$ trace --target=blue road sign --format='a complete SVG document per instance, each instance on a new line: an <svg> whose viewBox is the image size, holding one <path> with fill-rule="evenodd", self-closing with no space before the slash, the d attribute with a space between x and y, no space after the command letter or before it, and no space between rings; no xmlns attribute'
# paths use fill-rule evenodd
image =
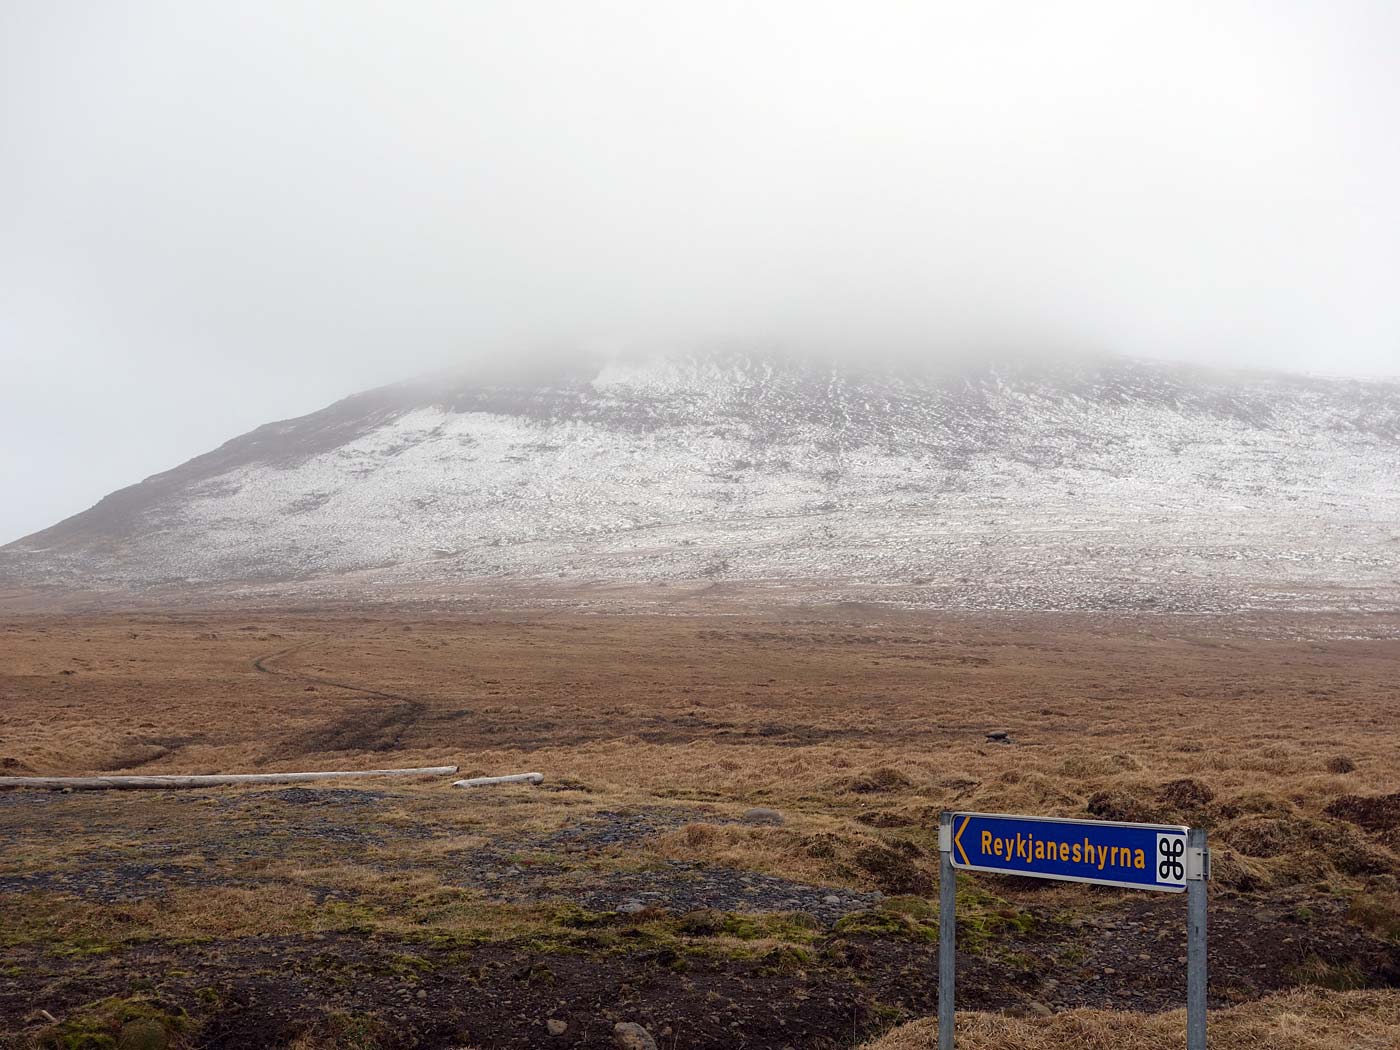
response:
<svg viewBox="0 0 1400 1050"><path fill-rule="evenodd" d="M938 1050L955 1049L956 891L955 868L1162 891L1187 891L1187 1050L1207 1050L1207 882L1211 869L1205 831L1179 826L1072 820L999 814L943 812L939 824L940 882L938 1020Z"/></svg>
<svg viewBox="0 0 1400 1050"><path fill-rule="evenodd" d="M954 813L951 828L951 861L955 868L1179 893L1188 887L1187 827L973 813Z"/></svg>

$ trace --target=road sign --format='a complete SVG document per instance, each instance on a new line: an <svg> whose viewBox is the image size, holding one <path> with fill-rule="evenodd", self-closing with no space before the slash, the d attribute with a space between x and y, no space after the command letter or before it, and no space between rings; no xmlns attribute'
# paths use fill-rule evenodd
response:
<svg viewBox="0 0 1400 1050"><path fill-rule="evenodd" d="M1186 826L1124 823L976 813L953 813L952 822L951 861L955 868L1179 893L1187 889L1188 867L1195 857L1188 854Z"/></svg>
<svg viewBox="0 0 1400 1050"><path fill-rule="evenodd" d="M943 812L939 830L940 880L938 1050L954 1050L954 1000L956 957L956 868L1160 891L1187 892L1187 1050L1206 1050L1206 881L1209 877L1209 857L1204 830L1172 825L1133 824L997 814Z"/></svg>

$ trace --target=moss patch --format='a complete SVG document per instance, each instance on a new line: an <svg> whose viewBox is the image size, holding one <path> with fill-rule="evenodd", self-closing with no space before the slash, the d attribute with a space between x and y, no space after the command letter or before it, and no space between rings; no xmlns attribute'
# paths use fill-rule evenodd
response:
<svg viewBox="0 0 1400 1050"><path fill-rule="evenodd" d="M38 1050L170 1050L185 1046L187 1037L197 1028L185 1011L158 1000L133 998L129 999L106 999L86 1006L69 1018L40 1032L33 1042Z"/></svg>

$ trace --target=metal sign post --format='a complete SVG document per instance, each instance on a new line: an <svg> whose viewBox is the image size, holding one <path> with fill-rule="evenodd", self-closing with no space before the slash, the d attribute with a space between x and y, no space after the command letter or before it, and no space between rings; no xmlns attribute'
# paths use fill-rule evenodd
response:
<svg viewBox="0 0 1400 1050"><path fill-rule="evenodd" d="M1206 845L1206 832L1201 829L1190 829L1187 841L1188 869L1187 1020L1187 1050L1206 1050L1207 1012L1207 882L1209 876L1209 854Z"/></svg>
<svg viewBox="0 0 1400 1050"><path fill-rule="evenodd" d="M1187 1050L1206 1050L1207 978L1206 917L1209 856L1204 831L1183 826L1071 820L1017 815L943 812L940 817L939 1030L938 1050L954 1050L956 935L956 869L962 869L1166 892L1186 892L1188 904L1187 1001Z"/></svg>
<svg viewBox="0 0 1400 1050"><path fill-rule="evenodd" d="M953 1050L954 1040L956 933L956 879L952 861L952 814L944 811L940 818L939 846L940 850L939 988L938 1006L939 1010L939 1050Z"/></svg>

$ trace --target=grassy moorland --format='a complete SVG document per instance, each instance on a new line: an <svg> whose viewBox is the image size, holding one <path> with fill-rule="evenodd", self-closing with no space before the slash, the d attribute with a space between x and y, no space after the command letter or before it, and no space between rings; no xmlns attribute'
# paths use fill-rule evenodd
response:
<svg viewBox="0 0 1400 1050"><path fill-rule="evenodd" d="M1320 1049L1400 1046L1400 735L1396 625L1357 621L946 617L848 607L758 614L607 615L537 610L469 617L428 612L27 615L0 619L0 775L298 770L458 763L465 774L542 770L545 787L455 791L444 781L395 781L139 793L0 793L0 1047L418 1047L609 1046L614 1021L643 1023L664 1047L926 1047L936 998L936 817L944 807L1183 822L1209 827L1213 849L1211 994L1218 1045ZM990 877L960 879L960 1005L966 1047L1155 1047L1180 1042L1184 910L1180 898Z"/></svg>

